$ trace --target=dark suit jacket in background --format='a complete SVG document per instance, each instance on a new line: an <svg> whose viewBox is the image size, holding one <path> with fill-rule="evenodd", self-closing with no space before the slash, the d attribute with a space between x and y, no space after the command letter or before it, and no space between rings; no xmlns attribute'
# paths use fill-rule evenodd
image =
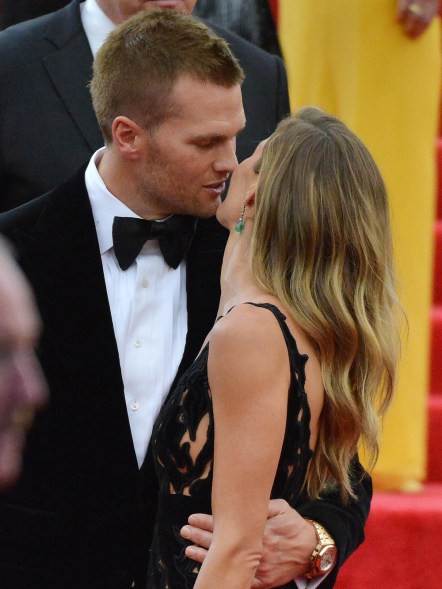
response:
<svg viewBox="0 0 442 589"><path fill-rule="evenodd" d="M12 27L0 33L0 212L28 201L53 188L73 175L95 150L104 144L96 119L87 85L91 78L92 55L81 23L78 0L74 0L69 5L54 13ZM243 99L247 122L246 130L238 137L237 150L239 161L249 156L259 142L273 132L276 125L290 110L285 69L280 59L270 55L235 35L211 25L213 29L227 40L246 73L246 79L243 85Z"/></svg>
<svg viewBox="0 0 442 589"><path fill-rule="evenodd" d="M254 44L271 53L281 56L281 49L279 43L276 26L268 0L198 0L193 12L198 17L203 18L235 33Z"/></svg>
<svg viewBox="0 0 442 589"><path fill-rule="evenodd" d="M70 0L2 0L0 3L0 27L5 28L14 24L43 15L56 10L68 4Z"/></svg>
<svg viewBox="0 0 442 589"><path fill-rule="evenodd" d="M232 12L229 8L229 3L224 0L198 0L193 13L232 31L262 48L274 54L281 55L276 28L268 1L264 0L240 0L244 5L244 9L239 20L229 18L228 14ZM68 4L70 0L4 0L0 0L0 27L5 28L18 23L44 15L59 9Z"/></svg>

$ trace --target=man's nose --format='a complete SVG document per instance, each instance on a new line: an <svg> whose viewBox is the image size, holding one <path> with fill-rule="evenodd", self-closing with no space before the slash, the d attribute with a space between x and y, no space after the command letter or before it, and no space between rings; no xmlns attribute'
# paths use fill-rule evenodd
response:
<svg viewBox="0 0 442 589"><path fill-rule="evenodd" d="M33 352L22 353L17 360L17 371L15 385L17 388L16 393L18 404L28 406L39 407L47 401L48 391L46 381L35 353Z"/></svg>
<svg viewBox="0 0 442 589"><path fill-rule="evenodd" d="M232 140L227 142L222 147L219 153L217 158L214 163L214 170L217 172L231 174L238 164L238 161L236 155L236 140Z"/></svg>

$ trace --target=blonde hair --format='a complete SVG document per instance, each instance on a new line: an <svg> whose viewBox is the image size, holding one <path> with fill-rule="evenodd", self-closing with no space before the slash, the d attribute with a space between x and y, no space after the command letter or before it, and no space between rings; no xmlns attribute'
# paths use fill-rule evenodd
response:
<svg viewBox="0 0 442 589"><path fill-rule="evenodd" d="M93 67L93 76L90 87L95 112L106 143L112 143L112 122L119 115L127 116L145 128L153 128L164 120L173 110L174 106L170 98L174 83L182 75L187 74L200 81L230 88L243 82L244 73L225 41L219 37L200 21L189 15L167 10L145 10L130 18L112 32L98 52Z"/></svg>
<svg viewBox="0 0 442 589"><path fill-rule="evenodd" d="M399 305L396 294L387 194L379 170L365 146L342 122L316 108L306 107L281 123L264 148L256 197L256 209L251 251L254 276L262 287L276 296L313 342L321 364L325 395L317 443L307 476L306 489L315 498L325 489L339 485L342 497L345 501L354 496L351 463L361 440L368 455L370 468L375 463L378 453L378 414L383 414L390 403L394 387L396 366L400 351Z"/></svg>

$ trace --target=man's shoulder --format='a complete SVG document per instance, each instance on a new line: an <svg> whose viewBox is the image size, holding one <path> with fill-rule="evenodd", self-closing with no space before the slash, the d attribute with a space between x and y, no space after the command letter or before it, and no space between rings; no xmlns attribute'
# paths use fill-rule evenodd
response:
<svg viewBox="0 0 442 589"><path fill-rule="evenodd" d="M16 230L27 226L31 227L34 225L46 203L51 193L47 193L33 200L18 207L2 213L0 215L0 232L10 238L12 238Z"/></svg>
<svg viewBox="0 0 442 589"><path fill-rule="evenodd" d="M40 42L48 37L50 41L53 36L63 38L77 32L82 29L80 14L79 3L77 0L73 0L70 4L54 12L29 20L11 26L0 32L0 53L8 52L11 56L17 53L25 52L27 50L35 50L36 43Z"/></svg>
<svg viewBox="0 0 442 589"><path fill-rule="evenodd" d="M69 217L75 214L79 204L89 203L85 184L84 175L86 166L84 164L75 175L52 190L18 207L0 214L0 232L9 235L17 229L22 229L28 227L33 228L43 212L48 209L52 211L57 210L63 213L63 216Z"/></svg>

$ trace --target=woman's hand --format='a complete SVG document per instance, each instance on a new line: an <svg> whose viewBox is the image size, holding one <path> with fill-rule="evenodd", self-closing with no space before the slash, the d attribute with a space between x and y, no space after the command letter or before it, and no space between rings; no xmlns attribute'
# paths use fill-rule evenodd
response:
<svg viewBox="0 0 442 589"><path fill-rule="evenodd" d="M397 7L397 19L402 27L405 34L411 38L415 38L422 34L427 29L434 17L438 15L441 5L441 0L398 0Z"/></svg>

